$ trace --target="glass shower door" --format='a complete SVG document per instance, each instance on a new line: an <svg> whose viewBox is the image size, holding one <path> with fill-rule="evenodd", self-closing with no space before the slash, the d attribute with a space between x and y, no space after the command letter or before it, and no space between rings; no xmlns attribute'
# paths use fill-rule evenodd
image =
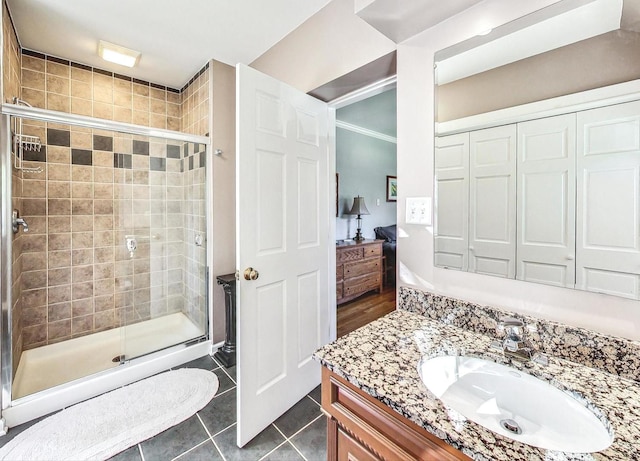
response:
<svg viewBox="0 0 640 461"><path fill-rule="evenodd" d="M206 270L206 202L205 183L206 145L133 135L122 135L122 152L115 155L117 194L116 204L117 212L116 234L119 241L116 269L122 275L115 301L121 305L122 345L122 360L128 360L169 347L206 336L207 327Z"/></svg>

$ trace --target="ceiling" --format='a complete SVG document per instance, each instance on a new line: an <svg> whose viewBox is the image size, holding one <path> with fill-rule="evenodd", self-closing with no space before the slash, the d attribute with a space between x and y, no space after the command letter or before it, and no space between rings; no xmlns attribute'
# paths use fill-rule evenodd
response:
<svg viewBox="0 0 640 461"><path fill-rule="evenodd" d="M249 64L327 4L330 0L192 0L178 2L174 0L122 0L100 1L76 0L7 0L21 45L25 48L179 89L211 59L234 65L238 63ZM106 62L97 56L98 40L103 40L141 52L139 64L133 69Z"/></svg>
<svg viewBox="0 0 640 461"><path fill-rule="evenodd" d="M436 53L438 84L444 84L529 57L614 30L620 27L623 5L623 0L573 0L556 4L500 27L484 36L477 36L459 44Z"/></svg>
<svg viewBox="0 0 640 461"><path fill-rule="evenodd" d="M426 29L431 27L481 2L482 0L396 0L374 0L364 2L365 6L357 10L356 14L392 40L399 43Z"/></svg>

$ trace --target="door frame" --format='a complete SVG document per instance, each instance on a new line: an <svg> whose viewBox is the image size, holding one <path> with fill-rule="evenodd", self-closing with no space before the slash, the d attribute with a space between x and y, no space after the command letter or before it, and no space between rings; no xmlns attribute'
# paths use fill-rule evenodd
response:
<svg viewBox="0 0 640 461"><path fill-rule="evenodd" d="M329 188L335 196L336 192L336 185L334 180L336 172L336 130L337 126L336 117L336 110L342 108L379 94L397 87L397 74L390 76L366 85L358 89L332 100L327 102L329 109L329 128L330 180L332 183ZM330 321L330 340L334 342L337 337L337 300L334 295L331 302ZM336 266L336 223L335 219L331 219L330 228L331 233L334 237L329 246L330 250L329 259L330 268ZM329 279L329 288L333 294L336 290L336 275L335 269ZM398 219L396 212L396 223Z"/></svg>

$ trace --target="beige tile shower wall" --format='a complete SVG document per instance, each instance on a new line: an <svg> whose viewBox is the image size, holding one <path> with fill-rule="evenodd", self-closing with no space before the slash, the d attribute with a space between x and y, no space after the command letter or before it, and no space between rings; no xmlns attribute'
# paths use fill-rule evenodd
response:
<svg viewBox="0 0 640 461"><path fill-rule="evenodd" d="M23 348L28 349L111 328L119 323L114 296L114 167L113 134L75 127L24 121L27 133L39 136L44 143L41 153L29 153L30 165L42 167L43 173L26 173L23 182L23 213L33 230L24 238L22 276L23 313Z"/></svg>
<svg viewBox="0 0 640 461"><path fill-rule="evenodd" d="M181 94L178 90L116 74L24 49L22 55L22 98L35 107L152 127L179 131L181 127Z"/></svg>
<svg viewBox="0 0 640 461"><path fill-rule="evenodd" d="M205 187L206 173L206 162L211 153L205 151L205 145L201 144L185 143L183 148L184 162L183 166L185 219L183 246L184 256L184 306L183 311L203 332L206 327L206 266L206 247L213 242L207 242L206 227L206 191ZM182 89L182 131L197 135L209 135L210 91L210 67L208 62Z"/></svg>
<svg viewBox="0 0 640 461"><path fill-rule="evenodd" d="M181 90L182 100L182 131L186 133L198 135L209 135L209 130L210 95L209 92L210 67L208 62Z"/></svg>
<svg viewBox="0 0 640 461"><path fill-rule="evenodd" d="M182 156L180 143L137 136L32 121L24 124L27 132L40 137L46 144L40 152L29 153L29 166L41 166L43 173L25 173L23 207L25 217L33 231L23 237L23 259L20 283L23 302L22 324L23 348L28 349L180 311L184 308L182 277L184 264L182 232L184 226ZM137 249L131 253L126 246L127 238L136 239Z"/></svg>
<svg viewBox="0 0 640 461"><path fill-rule="evenodd" d="M206 191L205 187L207 154L204 144L186 143L184 149L184 199L185 220L183 229L184 233L184 252L185 256L184 277L184 293L185 299L183 312L204 332L206 326L206 255L207 236L206 229Z"/></svg>
<svg viewBox="0 0 640 461"><path fill-rule="evenodd" d="M19 43L5 2L3 0L2 7L3 51L2 66L3 90L2 101L11 102L14 97L21 98L21 70L21 53Z"/></svg>
<svg viewBox="0 0 640 461"><path fill-rule="evenodd" d="M205 232L204 146L155 140L53 124L26 122L27 134L40 137L44 145L42 156L32 154L30 166L42 166L45 171L42 175L29 174L24 184L27 220L40 224L26 243L26 266L16 267L24 310L21 317L23 325L15 328L23 335L19 342L27 349L175 312L183 312L201 327L205 322L205 297L206 239L201 246L195 243L194 236ZM196 134L207 134L209 125L209 74L207 65L179 92L26 50L22 56L23 98L37 107L167 129L180 130ZM125 248L127 235L138 238L138 249L132 256ZM143 155L139 146L148 143ZM187 118L181 117L187 107Z"/></svg>

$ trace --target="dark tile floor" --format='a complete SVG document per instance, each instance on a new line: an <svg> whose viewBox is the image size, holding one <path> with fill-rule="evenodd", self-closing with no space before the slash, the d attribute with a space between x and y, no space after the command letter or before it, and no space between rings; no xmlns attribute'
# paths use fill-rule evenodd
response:
<svg viewBox="0 0 640 461"><path fill-rule="evenodd" d="M114 461L157 461L177 459L187 461L195 460L254 461L322 461L326 460L326 420L320 409L320 386L316 388L241 449L236 446L236 392L235 367L226 369L208 355L180 366L212 370L219 378L219 388L217 394L207 406L185 421L110 458ZM36 420L11 429L7 435L0 438L0 447L22 431L40 420Z"/></svg>

